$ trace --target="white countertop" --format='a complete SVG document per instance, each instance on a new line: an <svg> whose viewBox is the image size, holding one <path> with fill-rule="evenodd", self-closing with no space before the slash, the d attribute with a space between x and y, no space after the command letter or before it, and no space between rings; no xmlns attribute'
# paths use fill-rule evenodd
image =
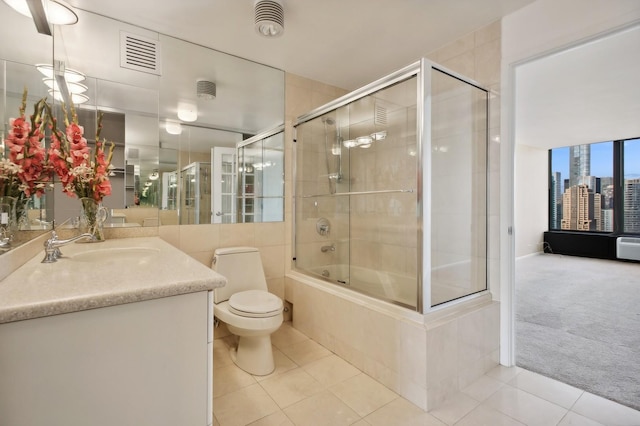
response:
<svg viewBox="0 0 640 426"><path fill-rule="evenodd" d="M44 250L0 282L0 324L10 322L135 302L201 291L207 291L227 284L224 277L157 237L111 239L98 243L73 243L60 248L64 256L54 263L43 264Z"/></svg>

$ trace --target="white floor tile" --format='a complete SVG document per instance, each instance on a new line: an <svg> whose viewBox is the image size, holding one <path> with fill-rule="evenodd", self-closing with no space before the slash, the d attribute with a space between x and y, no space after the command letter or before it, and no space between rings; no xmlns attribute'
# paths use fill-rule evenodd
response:
<svg viewBox="0 0 640 426"><path fill-rule="evenodd" d="M361 371L339 357L335 355L330 355L330 356L322 358L304 365L303 369L325 386L328 387L354 376L361 374Z"/></svg>
<svg viewBox="0 0 640 426"><path fill-rule="evenodd" d="M331 355L331 352L313 340L309 339L279 348L282 352L295 362L297 365L302 366L318 359Z"/></svg>
<svg viewBox="0 0 640 426"><path fill-rule="evenodd" d="M297 368L273 377L260 382L260 384L275 401L279 407L284 408L320 392L326 388L301 368Z"/></svg>
<svg viewBox="0 0 640 426"><path fill-rule="evenodd" d="M250 422L250 426L295 426L293 422L285 415L283 411L279 411L277 412L251 423Z"/></svg>
<svg viewBox="0 0 640 426"><path fill-rule="evenodd" d="M601 397L585 392L578 400L572 409L576 413L606 425L629 426L636 426L640 425L640 412Z"/></svg>
<svg viewBox="0 0 640 426"><path fill-rule="evenodd" d="M521 368L496 367L439 407L427 413L398 395L286 323L272 337L276 370L268 376L252 376L236 366L229 357L228 349L235 341L234 335L214 340L214 426L322 426L326 425L383 426L552 426L640 426L640 412Z"/></svg>
<svg viewBox="0 0 640 426"><path fill-rule="evenodd" d="M254 376L256 381L260 382L283 373L291 370L298 367L290 358L285 355L277 348L273 347L273 352L275 368L273 372L268 375L260 376Z"/></svg>
<svg viewBox="0 0 640 426"><path fill-rule="evenodd" d="M364 420L373 426L445 426L447 425L434 417L402 398L397 398L388 404L365 417Z"/></svg>
<svg viewBox="0 0 640 426"><path fill-rule="evenodd" d="M556 425L566 414L568 410L521 390L506 385L499 390L486 400L484 404L501 412L529 426L543 426Z"/></svg>
<svg viewBox="0 0 640 426"><path fill-rule="evenodd" d="M481 402L485 400L498 390L503 386L504 386L504 382L498 380L488 376L484 375L478 379L462 390L462 392Z"/></svg>
<svg viewBox="0 0 640 426"><path fill-rule="evenodd" d="M214 369L234 364L232 360L229 353L229 347L225 340L221 339L215 339L213 343L213 361Z"/></svg>
<svg viewBox="0 0 640 426"><path fill-rule="evenodd" d="M221 426L244 426L249 424L264 417L279 411L279 407L260 385L255 384L234 392L215 398L213 402L215 416Z"/></svg>
<svg viewBox="0 0 640 426"><path fill-rule="evenodd" d="M507 367L499 365L494 368L485 374L488 376L495 379L506 383L513 379L517 375L524 370L518 367Z"/></svg>
<svg viewBox="0 0 640 426"><path fill-rule="evenodd" d="M213 382L213 394L214 398L220 396L230 393L245 387L256 383L256 380L250 375L233 364L214 369Z"/></svg>
<svg viewBox="0 0 640 426"><path fill-rule="evenodd" d="M484 405L480 405L459 421L454 426L525 426L524 424L494 409Z"/></svg>
<svg viewBox="0 0 640 426"><path fill-rule="evenodd" d="M446 401L441 405L430 411L429 414L430 414L447 424L454 424L465 416L478 406L479 402L468 395L463 393L459 393Z"/></svg>
<svg viewBox="0 0 640 426"><path fill-rule="evenodd" d="M585 417L573 412L569 412L562 420L557 426L604 426L603 424Z"/></svg>
<svg viewBox="0 0 640 426"><path fill-rule="evenodd" d="M278 330L271 335L271 340L272 344L278 348L280 348L304 341L304 340L308 340L308 337L291 326L292 324L284 322Z"/></svg>
<svg viewBox="0 0 640 426"><path fill-rule="evenodd" d="M576 388L566 384L529 371L524 370L508 383L509 385L525 391L565 408L570 409L582 394L582 390Z"/></svg>
<svg viewBox="0 0 640 426"><path fill-rule="evenodd" d="M363 417L382 407L397 398L398 395L386 387L365 374L360 374L345 380L331 387L329 390L344 402L361 416Z"/></svg>
<svg viewBox="0 0 640 426"><path fill-rule="evenodd" d="M341 401L334 395L327 391L318 394L292 405L284 410L285 414L291 419L296 426L347 426L359 420L360 416Z"/></svg>

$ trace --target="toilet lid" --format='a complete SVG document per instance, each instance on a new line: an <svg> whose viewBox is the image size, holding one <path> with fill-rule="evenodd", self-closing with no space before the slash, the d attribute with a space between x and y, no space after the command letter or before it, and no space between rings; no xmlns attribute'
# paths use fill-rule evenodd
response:
<svg viewBox="0 0 640 426"><path fill-rule="evenodd" d="M260 290L249 290L233 294L229 299L229 311L241 316L250 317L268 317L276 315L283 311L283 301L278 297L266 291Z"/></svg>

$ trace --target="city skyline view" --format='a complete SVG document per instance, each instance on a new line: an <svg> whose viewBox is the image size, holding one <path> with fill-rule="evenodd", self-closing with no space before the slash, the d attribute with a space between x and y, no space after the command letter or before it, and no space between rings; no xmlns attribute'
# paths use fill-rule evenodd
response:
<svg viewBox="0 0 640 426"><path fill-rule="evenodd" d="M574 231L587 231L640 233L640 139L620 141L612 141L551 149L550 175L551 179L549 215L550 219L550 228ZM621 183L614 177L614 167L621 169L624 176ZM618 146L623 152L623 161L614 157L614 146ZM618 209L624 213L616 226L614 212ZM622 185L622 192L617 194L617 185Z"/></svg>
<svg viewBox="0 0 640 426"><path fill-rule="evenodd" d="M591 148L591 175L599 177L613 177L613 141L607 141L605 142L589 144ZM625 141L625 179L629 179L640 178L640 138ZM569 155L570 147L552 148L552 159L551 172L560 172L563 179L569 177Z"/></svg>

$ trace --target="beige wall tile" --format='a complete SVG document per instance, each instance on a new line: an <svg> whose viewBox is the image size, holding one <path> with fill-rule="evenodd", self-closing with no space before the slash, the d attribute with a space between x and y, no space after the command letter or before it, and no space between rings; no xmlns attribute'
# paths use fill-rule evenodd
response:
<svg viewBox="0 0 640 426"><path fill-rule="evenodd" d="M204 251L212 251L219 246L220 239L219 238L220 229L221 225L179 225L179 245L180 249L188 253Z"/></svg>
<svg viewBox="0 0 640 426"><path fill-rule="evenodd" d="M219 246L222 247L245 246L255 247L255 223L243 223L241 224L226 224L220 226L220 235Z"/></svg>
<svg viewBox="0 0 640 426"><path fill-rule="evenodd" d="M499 20L493 23L486 26L480 29L474 33L475 37L475 45L476 47L484 44L488 42L496 40L501 38L501 21Z"/></svg>

